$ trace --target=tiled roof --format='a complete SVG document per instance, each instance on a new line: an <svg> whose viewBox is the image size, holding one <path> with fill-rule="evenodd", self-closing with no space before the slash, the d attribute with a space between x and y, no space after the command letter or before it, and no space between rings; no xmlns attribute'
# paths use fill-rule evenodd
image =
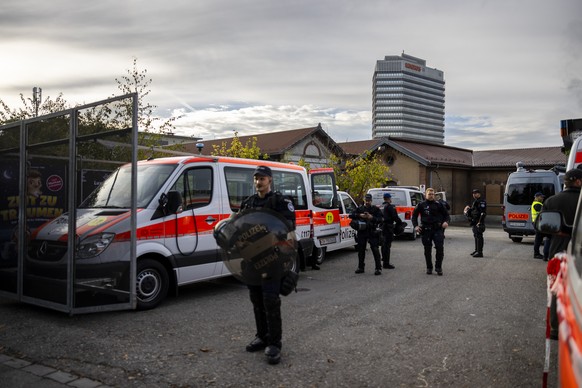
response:
<svg viewBox="0 0 582 388"><path fill-rule="evenodd" d="M380 140L374 139L372 140L354 141L350 142L338 143L339 146L343 149L346 154L353 156L361 155L366 151L375 149L380 146L386 143Z"/></svg>
<svg viewBox="0 0 582 388"><path fill-rule="evenodd" d="M366 151L373 151L384 145L395 149L425 165L433 164L448 165L471 167L472 163L472 151L470 150L453 147L398 138L388 138L342 143L337 144L349 155L360 155Z"/></svg>
<svg viewBox="0 0 582 388"><path fill-rule="evenodd" d="M424 165L438 165L471 168L514 167L517 162L523 162L526 166L545 167L552 167L556 165L566 165L567 157L561 151L561 147L547 147L477 151L401 138L385 138L339 143L334 142L319 124L315 127L245 136L238 136L243 146L255 136L257 140L257 145L263 153L271 155L281 155L305 138L318 133L328 142L330 149L337 149L351 156L361 155L366 151L374 151L383 146L390 147L406 155ZM213 145L221 146L224 141L229 145L232 138L212 140L198 140L205 145L203 153L210 154L213 149ZM185 143L184 147L186 152L197 153L196 143Z"/></svg>
<svg viewBox="0 0 582 388"><path fill-rule="evenodd" d="M400 139L389 139L394 143L403 148L419 156L433 164L470 167L472 166L472 155L473 151L465 149L454 147L429 143L424 143L416 141Z"/></svg>
<svg viewBox="0 0 582 388"><path fill-rule="evenodd" d="M552 167L556 165L565 165L567 162L567 156L561 152L561 147L540 147L538 148L493 150L487 151L474 151L474 167L514 167L517 162L523 162L525 166L548 167Z"/></svg>
<svg viewBox="0 0 582 388"><path fill-rule="evenodd" d="M561 152L561 147L546 147L522 149L512 149L481 151L477 151L399 138L384 138L378 139L350 142L337 144L349 155L361 155L367 150L372 151L383 145L394 148L424 165L434 164L462 167L503 167L514 167L517 162L523 162L526 166L545 167L552 167L556 165L565 165L567 161L566 155Z"/></svg>
<svg viewBox="0 0 582 388"><path fill-rule="evenodd" d="M253 138L257 140L256 145L260 148L261 152L271 155L280 155L290 149L302 140L321 130L321 136L324 136L329 143L329 147L341 150L338 146L323 130L320 124L314 127L291 130L253 135L241 136L238 137L242 144L244 145ZM233 138L225 138L213 140L201 140L197 142L205 144L203 153L210 154L213 150L213 145L221 146L224 141L229 146ZM188 143L183 145L186 152L198 153L195 143Z"/></svg>

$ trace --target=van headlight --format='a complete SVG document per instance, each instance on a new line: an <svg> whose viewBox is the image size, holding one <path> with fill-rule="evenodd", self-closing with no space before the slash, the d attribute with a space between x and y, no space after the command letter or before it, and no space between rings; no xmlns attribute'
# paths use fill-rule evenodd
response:
<svg viewBox="0 0 582 388"><path fill-rule="evenodd" d="M92 258L102 253L110 244L113 240L115 235L114 233L102 233L102 234L91 236L80 242L77 248L77 257L80 259L85 259Z"/></svg>

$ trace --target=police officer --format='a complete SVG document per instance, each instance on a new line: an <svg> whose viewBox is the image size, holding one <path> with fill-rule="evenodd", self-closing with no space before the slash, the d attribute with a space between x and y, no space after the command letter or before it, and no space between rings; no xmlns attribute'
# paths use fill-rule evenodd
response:
<svg viewBox="0 0 582 388"><path fill-rule="evenodd" d="M475 243L475 250L470 255L474 257L483 257L483 253L484 239L483 235L486 228L485 225L486 210L487 206L485 200L481 198L481 193L479 189L472 189L472 195L474 200L471 206L466 206L464 209L464 213L471 225Z"/></svg>
<svg viewBox="0 0 582 388"><path fill-rule="evenodd" d="M557 211L561 213L563 218L563 222L567 225L573 225L578 203L582 188L582 170L575 168L567 171L564 176L564 190L548 198L543 205L542 210L553 211ZM549 258L553 258L558 253L566 250L570 242L571 238L570 233L560 233L558 234L553 234L550 241L549 252ZM558 323L556 295L552 292L550 310L550 339L558 340Z"/></svg>
<svg viewBox="0 0 582 388"><path fill-rule="evenodd" d="M391 193L384 193L383 195L384 201L382 209L383 223L382 230L383 234L382 249L382 260L384 269L393 269L396 267L390 263L391 245L394 238L394 225L400 225L403 221L399 217L395 208L391 203Z"/></svg>
<svg viewBox="0 0 582 388"><path fill-rule="evenodd" d="M264 349L269 364L278 364L280 360L280 355L282 344L282 328L280 291L281 279L264 277L261 285L248 285L256 323L256 338L245 347L248 352L254 352ZM295 230L295 211L292 200L285 197L279 193L271 192L272 178L272 170L266 166L258 166L254 172L254 185L257 193L242 201L241 210L249 208L269 208L282 214L288 221L291 230Z"/></svg>
<svg viewBox="0 0 582 388"><path fill-rule="evenodd" d="M539 213L541 212L543 204L544 196L542 192L538 192L534 194L534 199L531 206L531 215L532 223L534 223ZM534 250L534 259L543 259L544 257L540 252L540 248L542 244L544 238L544 234L536 230L535 235L533 250Z"/></svg>
<svg viewBox="0 0 582 388"><path fill-rule="evenodd" d="M442 268L442 264L444 257L444 231L448 226L450 219L449 213L443 205L435 199L435 192L433 188L428 188L425 193L426 200L418 204L415 208L412 215L412 222L416 232L422 234L422 241L424 248L424 254L427 268L426 273L431 275L433 270L432 255L432 246L434 242L436 252L434 268L439 276L443 276ZM419 227L418 220L419 215L421 220L421 224Z"/></svg>
<svg viewBox="0 0 582 388"><path fill-rule="evenodd" d="M372 194L366 194L364 204L352 212L349 217L355 220L364 221L366 225L365 229L357 231L356 237L358 256L358 267L355 272L357 274L364 273L365 262L365 253L367 244L369 243L374 257L375 265L375 275L381 275L381 259L378 246L379 244L379 235L377 232L377 227L382 221L382 214L380 210L377 206L372 205Z"/></svg>

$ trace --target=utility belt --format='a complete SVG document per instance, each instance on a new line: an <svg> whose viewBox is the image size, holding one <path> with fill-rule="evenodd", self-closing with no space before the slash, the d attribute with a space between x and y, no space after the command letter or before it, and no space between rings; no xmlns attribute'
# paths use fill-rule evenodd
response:
<svg viewBox="0 0 582 388"><path fill-rule="evenodd" d="M429 224L423 223L421 226L422 230L434 230L441 229L442 227L442 223L433 223Z"/></svg>

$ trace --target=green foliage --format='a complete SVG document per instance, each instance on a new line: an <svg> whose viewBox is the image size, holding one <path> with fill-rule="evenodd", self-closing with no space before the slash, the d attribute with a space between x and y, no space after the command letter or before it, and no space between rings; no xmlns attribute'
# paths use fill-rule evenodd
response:
<svg viewBox="0 0 582 388"><path fill-rule="evenodd" d="M370 188L383 186L389 174L389 167L384 164L378 156L372 156L369 151L360 157L348 160L342 165L341 161L334 155L331 155L331 165L334 169L338 186L340 190L349 192L355 200L359 203L361 202L365 193Z"/></svg>
<svg viewBox="0 0 582 388"><path fill-rule="evenodd" d="M253 137L247 141L244 145L238 136L238 132L236 131L229 147L226 141L223 141L220 146L216 145L213 145L213 150L210 155L217 156L225 156L252 159L268 159L268 155L266 154L261 155L260 149L257 145L257 138Z"/></svg>
<svg viewBox="0 0 582 388"><path fill-rule="evenodd" d="M150 157L156 157L165 156L163 152L153 151L153 148L161 146L161 139L163 135L170 135L174 133L175 129L175 121L182 116L176 116L165 119L152 115L157 106L146 102L146 97L151 93L150 86L153 80L147 76L147 70L139 70L137 64L137 58L133 59L133 68L127 70L127 74L118 79L114 79L123 95L133 93L137 93L138 97L138 119L137 117L139 131L137 140L138 146L149 148L147 149L139 148L138 155L138 160L144 159ZM164 148L171 150L183 150L182 146L178 144ZM128 117L131 117L131 105L126 106Z"/></svg>
<svg viewBox="0 0 582 388"><path fill-rule="evenodd" d="M304 158L303 157L299 159L298 165L304 167L307 171L311 170L310 163L306 162Z"/></svg>
<svg viewBox="0 0 582 388"><path fill-rule="evenodd" d="M163 119L152 114L157 107L145 101L146 97L152 92L149 88L153 80L147 76L147 70L140 71L137 66L137 58L133 59L133 68L127 70L127 74L123 76L119 79L115 79L119 89L123 95L133 93L137 93L139 98L138 107L138 126L141 132L151 133L157 126L159 134L172 134L175 129L174 122L182 116L175 116L167 119ZM156 139L152 136L147 136L142 140L151 139Z"/></svg>
<svg viewBox="0 0 582 388"><path fill-rule="evenodd" d="M32 118L36 116L36 108L35 101L30 97L26 97L20 92L20 97L23 107L12 109L0 98L0 125ZM40 116L68 109L69 107L67 102L63 97L61 92L55 100L51 100L50 96L47 96L43 101L39 101L38 106L38 115Z"/></svg>

